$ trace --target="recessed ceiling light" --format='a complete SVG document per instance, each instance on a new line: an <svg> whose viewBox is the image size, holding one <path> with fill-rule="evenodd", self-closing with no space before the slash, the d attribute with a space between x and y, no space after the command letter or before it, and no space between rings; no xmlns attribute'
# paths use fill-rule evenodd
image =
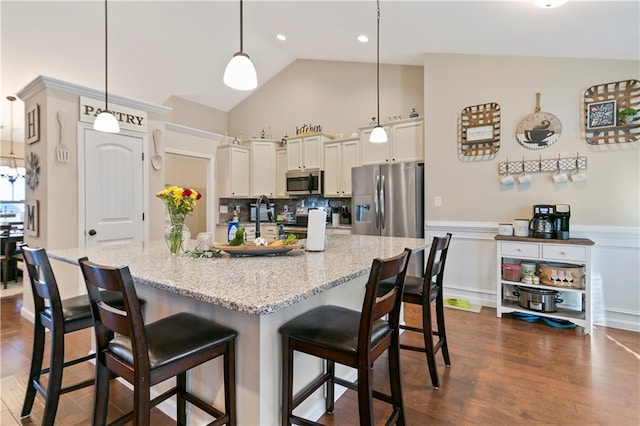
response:
<svg viewBox="0 0 640 426"><path fill-rule="evenodd" d="M284 41L286 40L286 36L282 34L277 34L276 36L278 40Z"/></svg>
<svg viewBox="0 0 640 426"><path fill-rule="evenodd" d="M363 43L367 43L369 40L367 36L365 35L360 35L357 37L358 41L359 41Z"/></svg>

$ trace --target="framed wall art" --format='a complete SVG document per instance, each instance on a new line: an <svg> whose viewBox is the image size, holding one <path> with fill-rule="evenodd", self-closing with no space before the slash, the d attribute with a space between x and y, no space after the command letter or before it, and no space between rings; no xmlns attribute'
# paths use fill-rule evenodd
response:
<svg viewBox="0 0 640 426"><path fill-rule="evenodd" d="M26 111L25 118L25 139L26 143L31 144L39 141L40 130L39 125L40 124L39 117L39 106L40 105L36 104Z"/></svg>
<svg viewBox="0 0 640 426"><path fill-rule="evenodd" d="M501 114L500 105L494 102L466 107L462 110L459 121L460 151L464 156L479 156L496 154L500 147L500 126Z"/></svg>
<svg viewBox="0 0 640 426"><path fill-rule="evenodd" d="M587 111L586 124L588 129L592 129L612 126L616 125L617 119L617 103L614 99L609 101L595 102L587 104Z"/></svg>
<svg viewBox="0 0 640 426"><path fill-rule="evenodd" d="M25 233L28 235L37 237L39 234L39 200L26 200L25 203L24 228Z"/></svg>

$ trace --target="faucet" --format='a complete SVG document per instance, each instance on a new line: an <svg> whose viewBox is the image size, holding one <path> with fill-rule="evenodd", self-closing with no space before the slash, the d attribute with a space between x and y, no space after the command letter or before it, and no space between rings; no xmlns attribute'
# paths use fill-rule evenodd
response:
<svg viewBox="0 0 640 426"><path fill-rule="evenodd" d="M271 220L269 209L270 202L267 196L265 195L261 195L257 198L256 203L256 224L255 237L257 238L261 236L260 225L260 206L263 201L266 203L267 210L270 222Z"/></svg>

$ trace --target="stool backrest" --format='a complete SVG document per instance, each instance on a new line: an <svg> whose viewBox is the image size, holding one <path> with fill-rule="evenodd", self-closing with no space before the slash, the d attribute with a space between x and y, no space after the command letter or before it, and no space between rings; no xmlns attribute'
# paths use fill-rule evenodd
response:
<svg viewBox="0 0 640 426"><path fill-rule="evenodd" d="M51 316L53 323L62 324L64 320L61 299L56 279L54 274L47 254L45 248L30 248L25 244L20 246L27 269L34 301L34 311L37 317L48 305L51 310Z"/></svg>
<svg viewBox="0 0 640 426"><path fill-rule="evenodd" d="M135 366L148 371L149 367L148 347L140 302L137 296L132 278L128 267L113 267L96 264L84 257L78 260L85 282L91 305L96 337L97 354L101 354L107 347L115 333L130 337ZM100 288L121 294L124 302L125 310L118 309L104 302L101 297Z"/></svg>
<svg viewBox="0 0 640 426"><path fill-rule="evenodd" d="M428 302L430 295L430 289L432 285L436 285L442 290L444 272L449 245L452 235L451 233L447 233L445 237L435 237L433 238L424 277L423 298L424 296ZM438 292L442 297L442 291Z"/></svg>
<svg viewBox="0 0 640 426"><path fill-rule="evenodd" d="M374 321L388 315L387 321L393 331L398 328L405 281L411 250L406 248L401 254L386 259L374 258L372 267L367 284L360 322L358 348L359 353L368 354L376 348L371 348L371 344ZM377 297L380 281L395 278L394 288L380 297ZM382 351L390 345L388 343L378 345ZM377 354L366 361L369 362L377 358ZM390 335L383 340L391 339Z"/></svg>

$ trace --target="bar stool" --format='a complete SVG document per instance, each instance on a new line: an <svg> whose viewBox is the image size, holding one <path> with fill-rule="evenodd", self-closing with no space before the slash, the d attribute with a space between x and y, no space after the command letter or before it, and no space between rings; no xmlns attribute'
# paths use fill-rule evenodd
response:
<svg viewBox="0 0 640 426"><path fill-rule="evenodd" d="M93 425L105 425L107 418L109 391L108 379L111 371L134 385L133 410L116 420L111 424L121 424L132 420L134 425L150 425L150 409L173 395L177 395L177 424L186 425L186 402L191 403L217 419L210 425L228 424L233 426L236 422L235 349L236 331L213 322L188 313L179 313L148 324L144 324L133 281L128 267L113 267L98 265L83 257L79 262L90 298L97 344L96 373L96 386L93 417ZM225 412L221 411L187 391L186 371L219 356L223 356ZM125 301L125 310L115 309L106 305L99 288L120 293ZM150 387L175 376L177 385L152 400L150 396Z"/></svg>
<svg viewBox="0 0 640 426"><path fill-rule="evenodd" d="M438 389L440 385L435 356L437 352L441 351L444 359L445 367L451 367L446 334L444 315L443 290L443 279L446 259L452 233L447 233L445 237L434 237L431 246L424 277L407 276L403 298L403 302L422 306L422 327L415 327L407 325L400 325L401 329L423 334L424 346L418 346L403 344L399 345L401 349L423 352L426 356L433 388ZM392 289L392 283L384 282L380 286L379 296ZM432 318L432 305L435 305L436 320L437 328L433 329ZM437 336L437 342L433 344L433 336Z"/></svg>
<svg viewBox="0 0 640 426"><path fill-rule="evenodd" d="M334 384L338 384L357 391L361 425L374 425L373 397L391 404L394 408L387 424L394 422L404 426L405 418L401 390L399 360L399 336L398 327L404 282L411 250L406 249L402 254L385 259L374 258L367 285L361 312L332 305L320 306L289 321L280 328L282 339L282 426L293 423L316 424L293 414L293 410L323 384L327 383L325 409L332 414L334 407ZM293 391L294 350L325 359L326 363L326 372L315 379L294 398ZM383 352L388 352L388 363L391 395L372 390L373 376L373 363ZM357 384L335 376L335 362L357 369L358 373ZM392 288L381 298L376 297L381 279L395 279Z"/></svg>
<svg viewBox="0 0 640 426"><path fill-rule="evenodd" d="M44 248L34 249L22 244L21 248L28 273L34 301L34 336L30 370L26 393L20 417L25 417L30 415L37 391L46 399L42 425L54 425L59 399L62 394L93 385L93 378L62 388L63 371L66 367L94 359L94 354L64 362L65 347L64 334L93 327L89 298L84 295L61 300L57 282ZM45 344L45 328L50 330L50 363L48 368L42 368ZM122 296L112 293L105 293L103 297L106 302L114 306L123 306ZM45 389L40 381L41 375L49 373L48 383Z"/></svg>

